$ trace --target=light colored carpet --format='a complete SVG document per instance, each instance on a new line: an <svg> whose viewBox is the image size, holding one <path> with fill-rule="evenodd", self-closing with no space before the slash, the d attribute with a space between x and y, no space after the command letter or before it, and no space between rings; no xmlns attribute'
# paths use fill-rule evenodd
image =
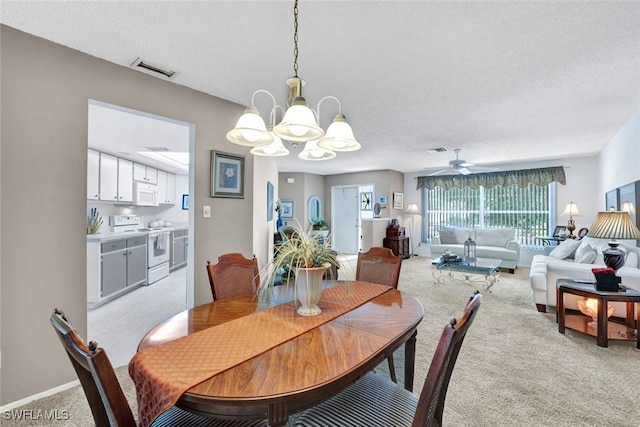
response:
<svg viewBox="0 0 640 427"><path fill-rule="evenodd" d="M485 292L481 309L464 343L449 386L443 424L450 426L640 426L640 353L632 342L610 341L608 348L597 347L595 338L568 330L565 335L558 333L554 314L541 314L535 310L529 285L527 268L519 268L514 275L502 273L491 294ZM420 392L436 344L443 327L451 317L457 317L475 288L459 282L434 285L430 258L414 257L403 262L399 288L419 299L424 306L425 316L418 329L415 391ZM11 421L2 416L1 426L92 426L92 419L81 388L75 388L18 408L27 410L68 411L70 419L57 421ZM129 400L135 408L135 391L124 366L116 370ZM403 356L399 351L395 357L398 379L403 376ZM341 278L352 275L352 268L341 269ZM386 361L377 369L386 372Z"/></svg>

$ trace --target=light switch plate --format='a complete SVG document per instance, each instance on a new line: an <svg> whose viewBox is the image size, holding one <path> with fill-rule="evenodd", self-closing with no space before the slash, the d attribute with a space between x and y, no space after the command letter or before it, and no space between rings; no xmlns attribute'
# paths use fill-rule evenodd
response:
<svg viewBox="0 0 640 427"><path fill-rule="evenodd" d="M204 206L203 207L203 211L202 211L204 219L205 218L210 218L211 216L211 206L206 205Z"/></svg>

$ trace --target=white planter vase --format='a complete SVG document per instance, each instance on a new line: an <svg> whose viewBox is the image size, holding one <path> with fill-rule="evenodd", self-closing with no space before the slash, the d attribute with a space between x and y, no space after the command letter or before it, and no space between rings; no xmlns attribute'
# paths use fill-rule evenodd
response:
<svg viewBox="0 0 640 427"><path fill-rule="evenodd" d="M296 287L297 297L302 305L297 309L297 313L302 316L314 316L319 314L323 311L317 305L321 295L322 283L323 275L327 268L325 267L318 267L314 268L295 268L296 280Z"/></svg>

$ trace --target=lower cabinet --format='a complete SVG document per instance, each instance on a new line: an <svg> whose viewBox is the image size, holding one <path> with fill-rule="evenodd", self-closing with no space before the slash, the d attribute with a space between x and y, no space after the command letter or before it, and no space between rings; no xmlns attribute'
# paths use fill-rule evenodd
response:
<svg viewBox="0 0 640 427"><path fill-rule="evenodd" d="M146 236L140 236L127 239L123 239L106 242L101 244L101 266L99 299L101 300L110 296L114 296L118 293L128 288L132 289L138 285L144 284L147 279L147 253Z"/></svg>
<svg viewBox="0 0 640 427"><path fill-rule="evenodd" d="M182 230L174 230L172 233L171 243L172 242L170 254L170 271L173 271L182 267L187 264L188 249L188 229Z"/></svg>
<svg viewBox="0 0 640 427"><path fill-rule="evenodd" d="M409 241L409 237L399 237L395 238L383 238L383 246L392 250L392 251L396 256L400 256L405 259L410 257Z"/></svg>

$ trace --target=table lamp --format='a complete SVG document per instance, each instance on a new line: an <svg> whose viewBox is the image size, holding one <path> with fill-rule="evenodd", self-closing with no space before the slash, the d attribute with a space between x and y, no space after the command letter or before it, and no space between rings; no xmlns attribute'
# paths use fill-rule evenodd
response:
<svg viewBox="0 0 640 427"><path fill-rule="evenodd" d="M628 212L616 211L610 211L606 212L599 212L587 235L587 236L597 238L606 238L611 239L608 243L610 248L603 251L605 265L617 271L624 264L625 252L618 248L619 244L615 239L640 239L640 230L634 225Z"/></svg>
<svg viewBox="0 0 640 427"><path fill-rule="evenodd" d="M405 212L410 215L410 231L411 251L411 255L415 255L414 250L414 242L412 234L413 234L413 228L414 216L416 215L420 215L420 211L417 205L412 203L408 205L406 210Z"/></svg>
<svg viewBox="0 0 640 427"><path fill-rule="evenodd" d="M569 216L567 228L569 234L568 238L575 238L572 232L576 229L573 217L583 216L579 212L576 204L572 201L567 204L565 209L561 216Z"/></svg>

